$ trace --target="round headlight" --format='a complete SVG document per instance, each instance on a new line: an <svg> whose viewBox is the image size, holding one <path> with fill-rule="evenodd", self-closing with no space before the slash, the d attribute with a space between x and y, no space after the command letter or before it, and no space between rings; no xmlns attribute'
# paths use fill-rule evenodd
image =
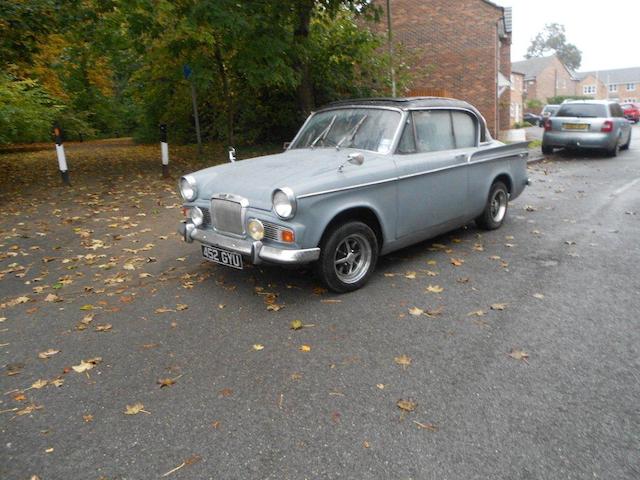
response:
<svg viewBox="0 0 640 480"><path fill-rule="evenodd" d="M251 219L248 223L248 233L253 239L258 241L264 239L264 227L263 223L259 220L255 219Z"/></svg>
<svg viewBox="0 0 640 480"><path fill-rule="evenodd" d="M203 223L204 219L204 215L202 210L198 207L194 207L190 209L190 218L192 222L195 226L201 226Z"/></svg>
<svg viewBox="0 0 640 480"><path fill-rule="evenodd" d="M296 200L293 192L288 188L283 188L275 191L273 195L273 207L275 212L280 218L287 219L292 219L296 212Z"/></svg>
<svg viewBox="0 0 640 480"><path fill-rule="evenodd" d="M181 178L180 183L180 192L183 198L187 201L193 201L197 196L197 188L195 180L192 176L188 175Z"/></svg>

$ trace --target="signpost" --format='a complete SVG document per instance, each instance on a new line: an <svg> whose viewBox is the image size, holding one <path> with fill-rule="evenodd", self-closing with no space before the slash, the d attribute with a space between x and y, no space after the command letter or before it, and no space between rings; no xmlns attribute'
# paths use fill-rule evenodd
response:
<svg viewBox="0 0 640 480"><path fill-rule="evenodd" d="M56 150L58 162L63 184L70 187L70 182L67 163L66 160L66 156L64 151L62 130L59 126L55 126L53 131L56 145Z"/></svg>
<svg viewBox="0 0 640 480"><path fill-rule="evenodd" d="M185 79L189 80L191 90L192 104L194 115L196 132L198 148L198 153L201 154L202 152L202 145L200 127L199 116L198 112L197 103L196 91L194 83L192 79L192 70L189 65L185 64L183 67L183 74Z"/></svg>

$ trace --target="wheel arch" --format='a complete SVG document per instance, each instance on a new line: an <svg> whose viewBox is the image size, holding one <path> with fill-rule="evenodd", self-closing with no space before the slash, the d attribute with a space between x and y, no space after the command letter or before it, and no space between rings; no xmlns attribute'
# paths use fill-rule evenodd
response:
<svg viewBox="0 0 640 480"><path fill-rule="evenodd" d="M492 187L496 182L500 181L506 185L508 193L511 195L513 192L513 181L510 175L506 173L501 173L495 177L492 182L491 185Z"/></svg>
<svg viewBox="0 0 640 480"><path fill-rule="evenodd" d="M323 230L319 243L321 246L330 231L336 226L351 220L356 221L361 221L369 226L375 234L378 242L378 251L381 251L384 241L384 235L379 216L371 207L365 206L353 206L343 210L332 217Z"/></svg>

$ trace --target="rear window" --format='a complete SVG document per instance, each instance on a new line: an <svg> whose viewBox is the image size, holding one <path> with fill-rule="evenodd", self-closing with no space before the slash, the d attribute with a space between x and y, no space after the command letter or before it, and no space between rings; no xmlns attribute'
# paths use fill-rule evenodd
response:
<svg viewBox="0 0 640 480"><path fill-rule="evenodd" d="M607 110L605 105L599 104L565 104L560 109L556 115L558 117L574 117L597 118L607 117Z"/></svg>
<svg viewBox="0 0 640 480"><path fill-rule="evenodd" d="M558 111L559 107L555 106L547 106L543 109L542 113L548 113L552 114L552 115Z"/></svg>

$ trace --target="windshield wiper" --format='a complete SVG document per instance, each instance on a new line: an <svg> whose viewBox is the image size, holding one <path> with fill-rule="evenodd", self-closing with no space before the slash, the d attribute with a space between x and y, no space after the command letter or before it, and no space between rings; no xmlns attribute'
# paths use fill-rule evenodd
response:
<svg viewBox="0 0 640 480"><path fill-rule="evenodd" d="M334 115L331 120L329 124L315 139L310 145L311 148L315 147L316 143L322 139L323 141L324 139L331 129L336 119L336 115Z"/></svg>
<svg viewBox="0 0 640 480"><path fill-rule="evenodd" d="M341 139L335 147L339 149L343 142L348 139L350 143L351 142L357 133L359 129L364 122L368 117L368 115L364 115L353 128L350 132Z"/></svg>

